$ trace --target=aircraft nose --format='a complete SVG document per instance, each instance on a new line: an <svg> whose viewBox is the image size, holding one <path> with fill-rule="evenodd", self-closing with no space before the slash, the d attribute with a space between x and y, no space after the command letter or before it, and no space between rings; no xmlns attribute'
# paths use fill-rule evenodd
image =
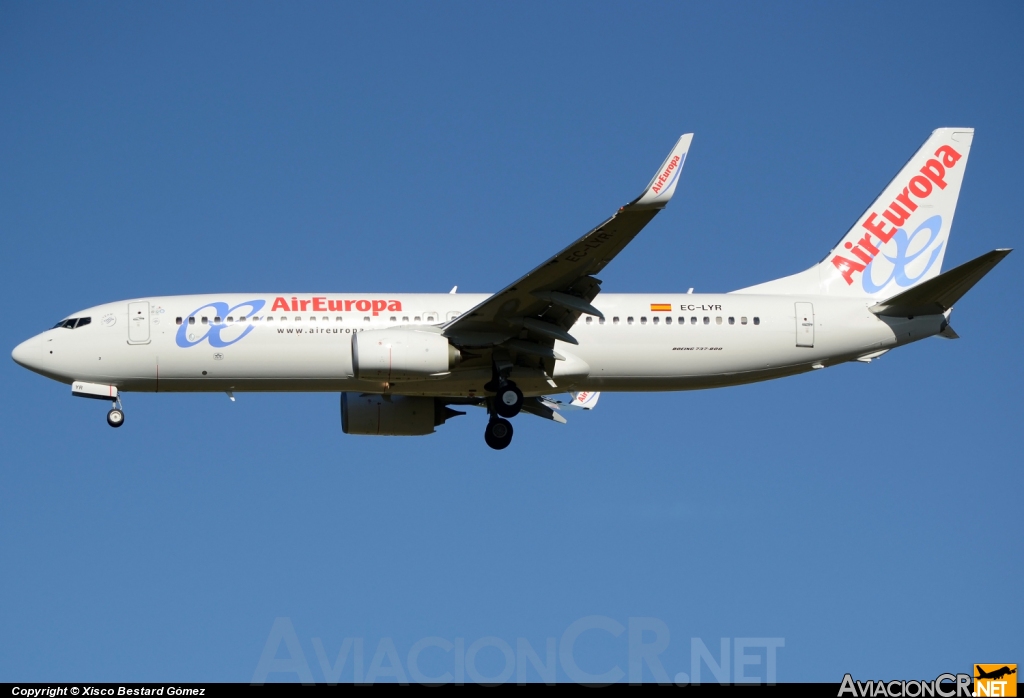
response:
<svg viewBox="0 0 1024 698"><path fill-rule="evenodd" d="M12 352L12 358L15 362L24 367L30 369L34 369L38 366L40 354L40 344L36 336L17 345Z"/></svg>

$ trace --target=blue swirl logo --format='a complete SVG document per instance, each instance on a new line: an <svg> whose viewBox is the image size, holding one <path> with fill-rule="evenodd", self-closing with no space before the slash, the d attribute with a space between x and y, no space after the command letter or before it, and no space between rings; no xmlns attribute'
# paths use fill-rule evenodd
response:
<svg viewBox="0 0 1024 698"><path fill-rule="evenodd" d="M862 275L862 285L865 292L872 294L879 292L893 281L899 286L905 288L912 286L922 279L939 257L944 247L944 241L935 246L922 269L917 275L912 277L907 274L907 266L925 254L938 238L942 227L942 218L938 214L925 221L909 234L902 228L897 230L892 239L896 244L895 257L883 253L879 254L893 264L893 268L889 276L880 284L876 285L872 277L872 269L878 257L868 264ZM919 246L914 253L909 252L917 237L926 233L929 237L924 244Z"/></svg>
<svg viewBox="0 0 1024 698"><path fill-rule="evenodd" d="M176 333L176 343L179 347L186 348L194 346L204 341L208 341L211 346L220 348L229 346L239 341L251 332L255 327L249 323L236 337L229 339L224 339L221 334L230 329L237 329L238 325L225 324L223 318L237 314L244 316L250 316L258 312L265 304L265 300L258 299L237 304L231 308L225 302L214 302L205 304L189 314L189 318L197 316L202 310L211 309L215 319L205 326L205 332L198 336L189 332L196 329L196 325L189 324L187 317ZM236 313L240 309L245 309L244 313ZM215 318L222 318L218 323Z"/></svg>

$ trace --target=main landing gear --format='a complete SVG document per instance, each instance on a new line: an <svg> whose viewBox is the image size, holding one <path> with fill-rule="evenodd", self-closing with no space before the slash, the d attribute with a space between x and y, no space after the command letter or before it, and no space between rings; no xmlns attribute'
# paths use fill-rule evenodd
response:
<svg viewBox="0 0 1024 698"><path fill-rule="evenodd" d="M495 366L493 380L485 385L485 389L495 391L495 397L488 400L489 421L485 431L485 443L496 451L506 448L511 442L513 434L513 428L508 419L516 416L521 411L524 400L523 394L513 381L507 380L507 373L503 376Z"/></svg>
<svg viewBox="0 0 1024 698"><path fill-rule="evenodd" d="M116 428L120 427L124 422L124 413L119 398L112 405L112 409L107 414L106 418L107 422L111 427Z"/></svg>
<svg viewBox="0 0 1024 698"><path fill-rule="evenodd" d="M523 395L514 382L508 381L499 387L495 400L495 410L500 417L510 418L514 417L521 411L524 399Z"/></svg>
<svg viewBox="0 0 1024 698"><path fill-rule="evenodd" d="M489 422L485 430L485 441L492 449L501 450L507 447L511 442L513 435L513 429L512 425L508 420L498 417L492 417Z"/></svg>

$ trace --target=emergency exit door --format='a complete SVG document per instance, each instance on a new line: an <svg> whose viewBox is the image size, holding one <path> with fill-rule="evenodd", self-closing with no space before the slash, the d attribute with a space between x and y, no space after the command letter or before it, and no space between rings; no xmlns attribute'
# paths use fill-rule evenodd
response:
<svg viewBox="0 0 1024 698"><path fill-rule="evenodd" d="M145 301L133 302L128 304L128 332L129 336L128 341L129 344L147 344L150 340L150 313L149 302Z"/></svg>
<svg viewBox="0 0 1024 698"><path fill-rule="evenodd" d="M795 303L796 319L796 347L814 347L814 318L813 303L799 302Z"/></svg>

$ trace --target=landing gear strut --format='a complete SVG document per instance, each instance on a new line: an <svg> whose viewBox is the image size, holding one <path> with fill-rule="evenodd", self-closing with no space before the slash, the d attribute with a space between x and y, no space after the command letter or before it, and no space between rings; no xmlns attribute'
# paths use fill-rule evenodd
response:
<svg viewBox="0 0 1024 698"><path fill-rule="evenodd" d="M124 413L119 399L113 403L112 408L107 414L106 418L107 422L111 427L118 428L124 423Z"/></svg>
<svg viewBox="0 0 1024 698"><path fill-rule="evenodd" d="M512 380L508 380L511 364L501 365L496 361L492 368L492 380L484 385L485 390L494 392L496 396L487 400L490 419L485 430L485 441L492 449L499 450L506 448L511 442L513 434L513 428L508 419L514 417L521 411L524 400L523 394Z"/></svg>
<svg viewBox="0 0 1024 698"><path fill-rule="evenodd" d="M499 450L506 448L511 442L513 435L513 428L511 423L505 419L498 417L494 417L489 421L485 431L485 441L492 449Z"/></svg>

